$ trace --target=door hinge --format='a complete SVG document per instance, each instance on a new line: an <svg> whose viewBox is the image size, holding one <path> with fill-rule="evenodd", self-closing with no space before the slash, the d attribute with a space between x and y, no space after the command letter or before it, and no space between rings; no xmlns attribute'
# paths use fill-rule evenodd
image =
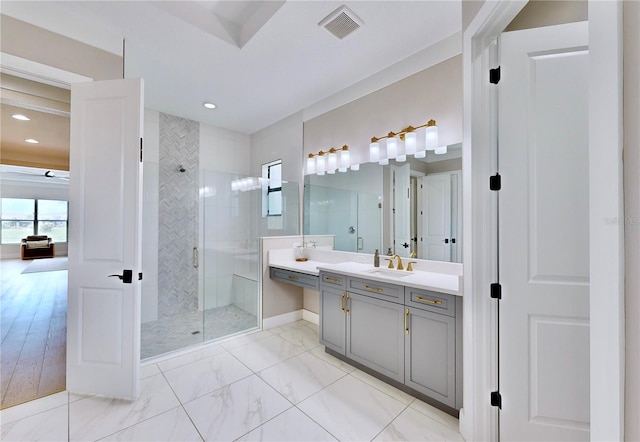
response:
<svg viewBox="0 0 640 442"><path fill-rule="evenodd" d="M499 283L492 283L490 286L490 297L493 299L501 299L501 284Z"/></svg>
<svg viewBox="0 0 640 442"><path fill-rule="evenodd" d="M140 138L140 162L143 162L143 138Z"/></svg>
<svg viewBox="0 0 640 442"><path fill-rule="evenodd" d="M490 190L494 191L498 191L501 190L501 177L499 173L496 173L496 175L490 177Z"/></svg>
<svg viewBox="0 0 640 442"><path fill-rule="evenodd" d="M500 408L500 410L502 406L502 402L501 395L498 390L497 391L491 392L490 401L491 399L491 406L496 406Z"/></svg>
<svg viewBox="0 0 640 442"><path fill-rule="evenodd" d="M500 80L501 76L501 69L499 65L497 68L491 69L490 70L489 80L491 84L498 84Z"/></svg>
<svg viewBox="0 0 640 442"><path fill-rule="evenodd" d="M140 272L138 274L138 280L142 280L143 278L143 274L144 273Z"/></svg>

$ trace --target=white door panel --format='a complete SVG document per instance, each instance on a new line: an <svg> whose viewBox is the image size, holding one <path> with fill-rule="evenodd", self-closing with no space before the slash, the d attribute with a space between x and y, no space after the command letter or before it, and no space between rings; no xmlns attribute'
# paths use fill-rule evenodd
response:
<svg viewBox="0 0 640 442"><path fill-rule="evenodd" d="M395 253L402 257L409 257L411 252L410 249L411 240L410 235L410 205L409 201L410 195L410 165L406 164L402 166L392 166L394 185L394 235Z"/></svg>
<svg viewBox="0 0 640 442"><path fill-rule="evenodd" d="M423 179L424 192L422 196L426 199L423 201L424 213L423 217L425 221L424 226L424 237L423 239L426 244L426 250L425 259L441 261L450 261L451 255L451 178L449 173L443 174L426 175Z"/></svg>
<svg viewBox="0 0 640 442"><path fill-rule="evenodd" d="M70 203L67 386L71 392L94 394L133 399L138 395L138 377L140 354L140 284L137 276L140 271L141 237L141 160L140 143L142 132L142 80L113 80L72 85L71 96ZM131 283L124 283L119 278L108 275L123 275L126 268L133 275Z"/></svg>
<svg viewBox="0 0 640 442"><path fill-rule="evenodd" d="M588 79L587 23L565 25L505 33L501 37L501 79L498 86L499 104L500 173L502 177L502 188L499 193L500 279L502 290L500 305L500 391L502 395L502 409L500 415L500 439L508 440L589 440L589 332Z"/></svg>

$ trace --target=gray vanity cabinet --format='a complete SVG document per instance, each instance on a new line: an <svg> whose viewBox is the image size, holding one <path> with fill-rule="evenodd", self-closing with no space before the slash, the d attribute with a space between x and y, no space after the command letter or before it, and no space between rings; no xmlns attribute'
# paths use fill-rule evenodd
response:
<svg viewBox="0 0 640 442"><path fill-rule="evenodd" d="M331 287L324 286L321 281L320 286L320 295L319 299L320 303L319 328L319 341L328 348L344 355L346 352L346 313L345 306L346 295L345 291Z"/></svg>
<svg viewBox="0 0 640 442"><path fill-rule="evenodd" d="M406 307L407 325L405 332L405 384L414 389L451 407L456 407L456 321L453 317L412 307Z"/></svg>
<svg viewBox="0 0 640 442"><path fill-rule="evenodd" d="M404 382L405 375L404 370L405 353L404 348L404 337L402 333L404 320L404 305L390 302L359 294L348 292L346 320L347 318L347 333L346 356L386 376L399 382Z"/></svg>

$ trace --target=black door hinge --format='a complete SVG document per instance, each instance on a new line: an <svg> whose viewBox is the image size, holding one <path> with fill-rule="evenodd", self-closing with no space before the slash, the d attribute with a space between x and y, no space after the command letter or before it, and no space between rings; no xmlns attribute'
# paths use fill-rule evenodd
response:
<svg viewBox="0 0 640 442"><path fill-rule="evenodd" d="M140 138L140 162L143 162L143 138Z"/></svg>
<svg viewBox="0 0 640 442"><path fill-rule="evenodd" d="M500 408L501 410L502 404L501 394L497 391L493 391L495 392L491 392L490 401L491 399L491 406L496 406Z"/></svg>
<svg viewBox="0 0 640 442"><path fill-rule="evenodd" d="M140 272L138 274L138 280L142 280L143 278L143 274L144 273Z"/></svg>
<svg viewBox="0 0 640 442"><path fill-rule="evenodd" d="M494 191L498 191L501 190L501 178L500 174L496 173L496 175L490 177L490 190Z"/></svg>
<svg viewBox="0 0 640 442"><path fill-rule="evenodd" d="M492 283L490 286L490 295L492 299L501 299L501 284L497 283Z"/></svg>
<svg viewBox="0 0 640 442"><path fill-rule="evenodd" d="M492 69L490 69L490 74L489 79L491 84L498 84L500 80L501 76L501 70L500 65L499 67Z"/></svg>

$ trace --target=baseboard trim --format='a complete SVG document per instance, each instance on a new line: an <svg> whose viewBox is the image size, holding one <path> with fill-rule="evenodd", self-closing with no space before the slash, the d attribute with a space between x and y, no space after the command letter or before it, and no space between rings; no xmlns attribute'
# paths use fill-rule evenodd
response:
<svg viewBox="0 0 640 442"><path fill-rule="evenodd" d="M303 308L302 313L302 319L317 325L319 325L319 314L310 311Z"/></svg>
<svg viewBox="0 0 640 442"><path fill-rule="evenodd" d="M317 325L319 324L319 316L318 314L305 309L301 309L295 311L282 314L263 319L263 330L266 330L291 323L300 320L304 320Z"/></svg>
<svg viewBox="0 0 640 442"><path fill-rule="evenodd" d="M297 321L303 319L303 310L301 309L295 311L286 313L279 315L274 316L267 318L263 318L263 329L266 330Z"/></svg>

